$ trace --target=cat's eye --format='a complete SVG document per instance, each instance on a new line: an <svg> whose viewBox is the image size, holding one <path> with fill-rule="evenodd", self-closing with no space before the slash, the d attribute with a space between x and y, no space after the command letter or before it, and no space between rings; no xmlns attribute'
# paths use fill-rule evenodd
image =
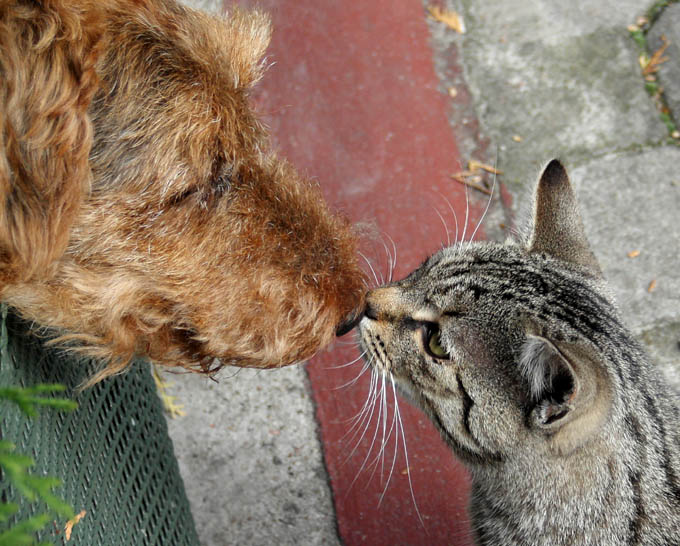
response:
<svg viewBox="0 0 680 546"><path fill-rule="evenodd" d="M445 348L441 345L440 328L435 324L427 324L424 328L423 332L424 334L424 343L427 353L431 356L438 359L449 359L449 355Z"/></svg>

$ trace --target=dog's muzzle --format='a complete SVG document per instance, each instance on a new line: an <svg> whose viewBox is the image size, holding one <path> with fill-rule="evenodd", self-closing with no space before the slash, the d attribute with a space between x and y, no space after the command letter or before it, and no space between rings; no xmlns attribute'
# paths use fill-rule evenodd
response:
<svg viewBox="0 0 680 546"><path fill-rule="evenodd" d="M336 331L336 336L339 337L344 335L348 333L357 326L357 325L364 316L364 310L362 309L357 311L352 312L345 320L341 322Z"/></svg>

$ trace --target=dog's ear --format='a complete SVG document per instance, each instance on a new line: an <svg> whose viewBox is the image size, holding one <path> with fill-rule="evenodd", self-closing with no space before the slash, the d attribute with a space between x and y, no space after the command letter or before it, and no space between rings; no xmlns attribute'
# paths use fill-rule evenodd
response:
<svg viewBox="0 0 680 546"><path fill-rule="evenodd" d="M48 276L53 263L62 255L68 242L70 228L83 197L88 192L91 176L88 161L92 140L92 129L87 110L98 84L94 66L100 48L99 44L102 33L96 14L86 16L65 2L24 4L4 9L0 22L0 289L9 283Z"/></svg>
<svg viewBox="0 0 680 546"><path fill-rule="evenodd" d="M269 16L256 10L250 11L233 8L227 19L228 33L228 39L225 43L229 50L229 58L236 81L237 86L246 87L251 86L259 80L262 74L264 65L262 58L269 44L271 37L271 22Z"/></svg>

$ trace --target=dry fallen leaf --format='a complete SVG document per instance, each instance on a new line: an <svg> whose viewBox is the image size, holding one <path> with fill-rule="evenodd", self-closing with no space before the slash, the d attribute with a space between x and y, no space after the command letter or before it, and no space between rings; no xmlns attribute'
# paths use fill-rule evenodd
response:
<svg viewBox="0 0 680 546"><path fill-rule="evenodd" d="M452 174L451 178L463 184L488 195L491 196L492 194L491 190L490 190L481 184L481 177L475 176L473 172L467 171L461 171L463 172Z"/></svg>
<svg viewBox="0 0 680 546"><path fill-rule="evenodd" d="M627 256L630 258L635 258L639 256L640 254L640 250L633 250L629 252L628 251Z"/></svg>
<svg viewBox="0 0 680 546"><path fill-rule="evenodd" d="M656 279L653 279L650 283L647 289L648 292L650 293L654 291L656 289L657 283Z"/></svg>
<svg viewBox="0 0 680 546"><path fill-rule="evenodd" d="M64 531L65 531L65 539L67 542L70 540L73 528L73 526L77 524L86 514L86 510L83 510L73 518L67 521Z"/></svg>
<svg viewBox="0 0 680 546"><path fill-rule="evenodd" d="M468 170L462 171L451 175L451 178L465 185L491 196L492 192L483 183L483 178L480 173L484 171L494 174L502 174L502 171L498 170L494 167L483 163L473 159L468 161Z"/></svg>
<svg viewBox="0 0 680 546"><path fill-rule="evenodd" d="M670 44L665 35L661 35L662 46L649 57L642 55L639 60L642 70L642 75L647 76L652 75L658 71L661 64L669 60L669 57L664 57L663 54Z"/></svg>
<svg viewBox="0 0 680 546"><path fill-rule="evenodd" d="M498 170L494 167L480 162L473 159L468 161L468 167L469 171L474 172L478 171L480 169L493 174L503 174L502 171Z"/></svg>
<svg viewBox="0 0 680 546"><path fill-rule="evenodd" d="M463 17L454 11L444 10L438 6L428 6L427 8L431 18L447 25L448 27L461 34L465 33L465 27Z"/></svg>
<svg viewBox="0 0 680 546"><path fill-rule="evenodd" d="M521 142L523 140L521 136L517 135L513 135L515 136L512 136L512 140L516 142Z"/></svg>
<svg viewBox="0 0 680 546"><path fill-rule="evenodd" d="M456 88L454 87L452 87L448 89L448 93L451 98L455 98L457 96L458 92Z"/></svg>

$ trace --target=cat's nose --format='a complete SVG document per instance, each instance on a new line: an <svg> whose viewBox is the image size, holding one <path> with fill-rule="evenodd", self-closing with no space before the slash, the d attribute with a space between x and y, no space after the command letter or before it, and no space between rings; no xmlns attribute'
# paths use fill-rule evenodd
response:
<svg viewBox="0 0 680 546"><path fill-rule="evenodd" d="M344 335L351 331L360 321L364 317L365 310L361 310L357 311L353 311L346 319L341 322L336 331L336 336L339 337Z"/></svg>

